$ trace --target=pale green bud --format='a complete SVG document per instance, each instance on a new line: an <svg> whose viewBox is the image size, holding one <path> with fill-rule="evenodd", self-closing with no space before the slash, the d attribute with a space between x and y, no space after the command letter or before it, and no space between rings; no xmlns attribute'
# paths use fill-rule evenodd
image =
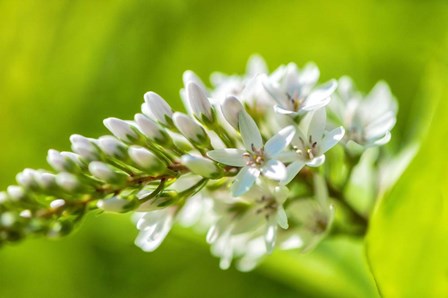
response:
<svg viewBox="0 0 448 298"><path fill-rule="evenodd" d="M124 173L105 163L98 161L94 161L89 164L89 170L92 175L97 178L105 182L112 184L122 184L127 180L128 176L128 175Z"/></svg>
<svg viewBox="0 0 448 298"><path fill-rule="evenodd" d="M162 124L163 125L168 127L172 127L173 123L171 117L172 119L173 110L169 105L162 97L157 94L153 92L147 92L144 96L145 102L148 108L141 109L146 115Z"/></svg>
<svg viewBox="0 0 448 298"><path fill-rule="evenodd" d="M134 119L137 124L138 127L143 133L145 135L151 140L156 142L161 145L171 144L171 139L167 132L159 126L156 122L142 114L136 114Z"/></svg>
<svg viewBox="0 0 448 298"><path fill-rule="evenodd" d="M184 165L195 174L202 176L202 177L214 179L221 177L222 171L216 164L216 163L209 159L201 156L189 155L184 155L180 158L183 165Z"/></svg>
<svg viewBox="0 0 448 298"><path fill-rule="evenodd" d="M166 168L165 163L160 160L155 154L145 148L138 146L130 146L128 152L130 157L137 167L141 169L146 171L151 174L160 174L164 172Z"/></svg>
<svg viewBox="0 0 448 298"><path fill-rule="evenodd" d="M141 137L139 133L137 128L132 124L130 122L126 121L116 118L111 117L104 120L103 119L103 123L110 132L119 139L127 143L134 143L140 139Z"/></svg>
<svg viewBox="0 0 448 298"><path fill-rule="evenodd" d="M123 160L127 158L128 157L127 150L127 146L123 143L114 137L112 136L103 136L98 139L98 145L103 152L108 156Z"/></svg>
<svg viewBox="0 0 448 298"><path fill-rule="evenodd" d="M132 207L132 202L129 201L121 198L115 197L113 197L108 199L100 200L97 203L97 207L107 212L109 212L120 213L129 211L131 205Z"/></svg>
<svg viewBox="0 0 448 298"><path fill-rule="evenodd" d="M175 125L180 132L194 145L202 148L206 148L210 147L210 140L208 136L203 127L198 124L192 119L188 116L180 112L176 112L173 116L173 120Z"/></svg>

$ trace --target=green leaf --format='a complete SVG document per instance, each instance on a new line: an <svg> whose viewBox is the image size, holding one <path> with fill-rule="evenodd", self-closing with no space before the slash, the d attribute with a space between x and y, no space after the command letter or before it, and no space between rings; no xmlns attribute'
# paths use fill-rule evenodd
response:
<svg viewBox="0 0 448 298"><path fill-rule="evenodd" d="M446 155L448 147L448 91L446 79L446 71L439 71L429 78L428 85L429 98L418 98L435 110L428 134L424 137L418 154L392 190L379 203L373 214L367 238L367 252L371 267L381 293L385 297L448 297L448 159Z"/></svg>

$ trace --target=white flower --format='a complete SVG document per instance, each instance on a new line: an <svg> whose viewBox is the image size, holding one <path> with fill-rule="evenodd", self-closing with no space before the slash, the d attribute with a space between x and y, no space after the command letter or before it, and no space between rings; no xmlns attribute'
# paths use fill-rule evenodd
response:
<svg viewBox="0 0 448 298"><path fill-rule="evenodd" d="M287 168L287 176L282 180L282 184L288 184L305 165L312 167L318 167L325 161L325 157L324 153L336 145L341 140L344 135L344 129L341 127L336 128L329 132L325 132L326 120L326 112L324 107L312 113L307 114L301 122L299 127L292 141L295 151L284 152L280 159L285 162L291 162Z"/></svg>
<svg viewBox="0 0 448 298"><path fill-rule="evenodd" d="M229 267L233 258L241 258L240 262L238 267L246 271L252 269L262 257L272 251L276 243L278 225L283 229L288 229L288 222L283 205L288 195L288 189L283 186L275 186L268 181L264 181L253 188L244 196L238 201L231 204L227 201L220 204L217 202L214 209L219 218L216 222L210 229L207 235L207 240L212 246L212 250L213 254L221 258L220 266L223 270Z"/></svg>
<svg viewBox="0 0 448 298"><path fill-rule="evenodd" d="M249 105L251 109L257 112L257 114L261 114L265 112L267 107L271 107L271 100L269 95L263 87L261 83L261 75L267 75L268 71L266 64L262 57L258 55L254 55L249 58L246 69L246 73L242 75L228 75L218 72L213 73L211 76L211 81L214 87L212 94L212 97L217 98L220 102L230 96L236 96Z"/></svg>
<svg viewBox="0 0 448 298"><path fill-rule="evenodd" d="M279 240L279 247L283 249L300 249L301 252L306 252L312 250L328 233L334 220L334 207L329 202L326 184L322 176L315 175L314 179L315 197L302 199L297 200L288 205L287 212L288 216L295 227L285 232Z"/></svg>
<svg viewBox="0 0 448 298"><path fill-rule="evenodd" d="M387 84L381 81L376 84L368 95L364 97L358 92L354 90L352 80L348 77L342 77L339 81L339 87L333 102L330 107L337 118L339 123L344 126L347 132L344 140L347 142L352 141L364 147L371 147L383 145L390 141L391 136L390 131L394 126L396 122L397 104Z"/></svg>
<svg viewBox="0 0 448 298"><path fill-rule="evenodd" d="M300 72L295 63L291 63L286 66L282 66L269 77L265 77L263 81L263 85L267 91L277 103L274 108L277 113L294 116L301 115L306 113L326 106L330 101L330 97L337 87L336 81L332 80L317 88L314 87L318 80L320 74L318 68L313 64L309 64Z"/></svg>
<svg viewBox="0 0 448 298"><path fill-rule="evenodd" d="M214 160L226 165L242 168L235 178L231 188L233 196L240 196L247 192L253 185L257 178L261 174L270 179L276 180L280 181L286 177L286 170L284 164L276 159L277 155L283 151L290 143L295 133L295 128L291 126L286 127L272 137L264 144L259 130L253 119L244 111L239 113L239 127L245 148L244 150L234 148L230 149L219 149L210 151L206 154Z"/></svg>

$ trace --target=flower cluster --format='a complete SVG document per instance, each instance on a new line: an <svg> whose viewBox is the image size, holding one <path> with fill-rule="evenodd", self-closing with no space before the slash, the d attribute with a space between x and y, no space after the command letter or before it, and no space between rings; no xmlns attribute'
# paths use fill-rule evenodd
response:
<svg viewBox="0 0 448 298"><path fill-rule="evenodd" d="M184 86L180 93L188 113L174 111L161 96L153 92L146 92L141 110L132 120L106 118L103 123L111 133L96 139L75 135L70 136L72 152L49 150L47 160L53 171L26 169L17 175L17 184L0 193L0 244L19 240L29 235L60 236L68 233L91 210L123 213L132 211L139 233L135 242L143 251L152 251L159 247L175 222L188 226L195 225L208 230L206 239L213 254L220 258L220 268L228 268L235 259L239 270L252 270L261 259L275 248L308 251L329 233L334 219L335 205L346 209L347 219L355 225L363 224L364 217L344 199L344 189L350 179L351 170L366 149L387 143L396 118L397 105L386 84L380 81L365 98L356 90L348 77L319 84L320 71L312 62L300 70L294 62L281 66L270 74L261 57L255 56L249 60L246 75L213 74L211 89L192 71L186 71L183 76ZM330 164L347 160L343 165L342 178L335 181L323 165ZM341 155L325 157L337 146Z"/></svg>

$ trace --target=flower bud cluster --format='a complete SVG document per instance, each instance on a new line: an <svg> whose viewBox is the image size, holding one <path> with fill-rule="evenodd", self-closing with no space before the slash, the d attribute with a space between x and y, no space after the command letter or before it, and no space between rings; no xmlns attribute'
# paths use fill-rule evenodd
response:
<svg viewBox="0 0 448 298"><path fill-rule="evenodd" d="M47 160L53 171L26 169L17 175L17 184L0 193L0 244L19 240L29 235L53 237L68 234L87 212L94 210L119 213L133 212L139 233L135 243L145 251L153 251L160 245L175 223L198 226L208 230L207 239L213 254L220 258L220 268L228 268L234 259L239 270L252 270L264 256L276 249L296 249L307 251L316 246L330 231L338 201L344 201L342 208L349 206L344 197L345 187L349 184L351 172L367 148L383 145L390 139L390 131L395 123L396 103L385 83L379 83L366 98L354 91L350 80L345 77L319 84L320 71L312 62L301 69L294 63L282 65L270 74L262 58L251 57L246 75L228 75L217 73L212 74L212 88L208 88L192 70L183 74L184 87L180 93L188 113L175 112L161 95L151 92L145 94L141 110L131 121L108 117L103 123L111 134L94 139L75 134L70 137L72 152L49 150ZM355 218L355 225L366 224L354 208L347 208L348 220ZM334 164L342 168L342 179L334 180L328 170ZM331 151L343 153L334 156ZM358 146L354 151L352 143Z"/></svg>

